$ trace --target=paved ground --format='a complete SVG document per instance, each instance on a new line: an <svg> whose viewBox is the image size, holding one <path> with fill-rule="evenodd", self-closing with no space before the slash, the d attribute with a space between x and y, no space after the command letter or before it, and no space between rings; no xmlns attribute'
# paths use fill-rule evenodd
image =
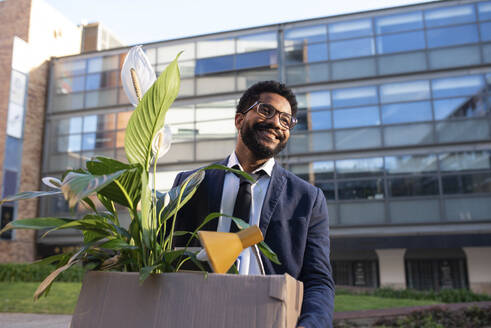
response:
<svg viewBox="0 0 491 328"><path fill-rule="evenodd" d="M355 322L364 327L369 327L372 322L381 317L391 317L405 315L417 310L422 310L430 308L438 307L451 310L456 310L473 306L484 307L491 307L491 302L475 302L473 303L460 303L422 306L374 310L351 311L343 312L336 312L334 316L335 321L346 320ZM46 327L53 328L66 328L70 327L71 315L66 315L28 314L14 313L0 313L0 328L42 328Z"/></svg>
<svg viewBox="0 0 491 328"><path fill-rule="evenodd" d="M68 328L70 325L71 315L59 315L37 314L11 313L0 313L0 328L49 328Z"/></svg>

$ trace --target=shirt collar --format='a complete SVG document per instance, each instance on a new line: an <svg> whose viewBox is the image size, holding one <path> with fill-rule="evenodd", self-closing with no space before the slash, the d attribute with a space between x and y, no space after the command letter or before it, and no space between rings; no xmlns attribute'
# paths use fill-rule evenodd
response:
<svg viewBox="0 0 491 328"><path fill-rule="evenodd" d="M263 170L267 175L271 177L273 168L275 164L275 161L273 157L269 159L266 162L251 173L255 173L261 170ZM229 157L227 165L227 167L231 168L235 165L238 165L243 172L243 168L239 162L234 150Z"/></svg>

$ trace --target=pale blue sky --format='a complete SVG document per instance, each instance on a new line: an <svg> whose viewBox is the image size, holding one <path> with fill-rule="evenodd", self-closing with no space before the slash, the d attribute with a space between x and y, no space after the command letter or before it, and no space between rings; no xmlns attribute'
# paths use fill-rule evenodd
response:
<svg viewBox="0 0 491 328"><path fill-rule="evenodd" d="M160 0L44 0L56 8L72 21L77 24L97 21L101 22L123 42L128 45L137 44L224 31L318 17L322 17L369 10L425 2L429 0L302 0L285 0L281 1L255 0L240 1L222 0L177 0L172 1Z"/></svg>

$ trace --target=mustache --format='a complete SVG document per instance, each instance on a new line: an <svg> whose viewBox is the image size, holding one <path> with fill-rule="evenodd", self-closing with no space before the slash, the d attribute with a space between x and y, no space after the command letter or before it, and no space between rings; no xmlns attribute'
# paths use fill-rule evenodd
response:
<svg viewBox="0 0 491 328"><path fill-rule="evenodd" d="M267 130L273 132L277 138L281 141L285 140L285 136L283 132L275 126L271 124L263 122L257 122L253 127L254 129L259 130Z"/></svg>

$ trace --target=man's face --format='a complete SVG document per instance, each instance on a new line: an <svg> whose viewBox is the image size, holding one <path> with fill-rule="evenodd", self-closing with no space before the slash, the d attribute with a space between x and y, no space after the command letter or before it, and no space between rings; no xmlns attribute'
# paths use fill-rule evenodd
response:
<svg viewBox="0 0 491 328"><path fill-rule="evenodd" d="M280 124L278 112L273 117L268 119L263 117L256 112L256 107L244 114L238 114L236 121L236 125L239 131L239 136L241 140L254 155L258 159L265 159L270 158L276 155L284 149L291 133L288 128L285 128ZM261 93L259 100L260 103L269 104L281 112L291 114L291 107L287 99L275 93Z"/></svg>

